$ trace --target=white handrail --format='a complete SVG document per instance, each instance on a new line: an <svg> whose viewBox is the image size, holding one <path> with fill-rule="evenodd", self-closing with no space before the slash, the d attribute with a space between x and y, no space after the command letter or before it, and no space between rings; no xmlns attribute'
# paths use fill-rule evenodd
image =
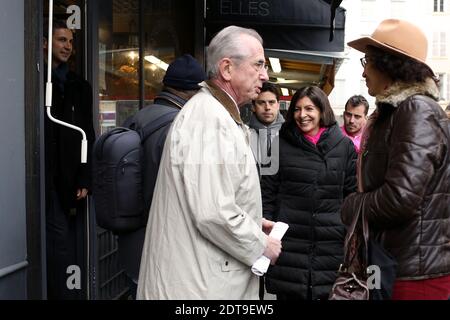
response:
<svg viewBox="0 0 450 320"><path fill-rule="evenodd" d="M84 131L80 128L71 124L64 122L53 117L51 113L52 101L53 92L52 91L53 86L51 81L52 77L52 57L53 23L53 0L49 0L49 27L47 40L48 46L48 55L47 59L48 71L46 89L46 102L47 114L50 120L56 123L69 128L75 130L79 131L82 135L81 152L81 163L87 163L87 147L88 147L86 135Z"/></svg>

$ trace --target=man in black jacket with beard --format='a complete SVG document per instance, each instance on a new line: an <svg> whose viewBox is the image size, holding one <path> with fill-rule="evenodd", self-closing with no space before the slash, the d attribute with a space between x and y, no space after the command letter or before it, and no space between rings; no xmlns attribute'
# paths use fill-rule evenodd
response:
<svg viewBox="0 0 450 320"><path fill-rule="evenodd" d="M46 215L47 243L47 290L49 299L74 299L79 297L79 290L69 290L66 283L68 275L67 268L72 265L77 265L76 260L77 243L76 238L76 213L85 206L85 200L89 190L91 178L89 164L81 164L81 134L77 131L55 124L46 115L45 123ZM55 118L82 128L86 132L88 143L88 160L95 136L92 113L92 89L89 83L69 69L68 61L72 54L73 48L73 34L63 21L54 21L53 25L52 52L52 72L53 94L51 113ZM43 42L44 58L47 59L48 49L48 34L46 34ZM44 32L48 32L48 28L44 28Z"/></svg>

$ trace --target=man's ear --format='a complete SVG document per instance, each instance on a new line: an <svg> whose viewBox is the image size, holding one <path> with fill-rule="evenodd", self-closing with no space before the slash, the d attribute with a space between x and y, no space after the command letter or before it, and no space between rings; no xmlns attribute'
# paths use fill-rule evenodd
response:
<svg viewBox="0 0 450 320"><path fill-rule="evenodd" d="M227 58L223 58L219 63L219 73L222 78L226 81L230 81L231 79L231 73L233 66L231 59Z"/></svg>
<svg viewBox="0 0 450 320"><path fill-rule="evenodd" d="M254 104L252 102L251 110L254 114L256 112L256 108Z"/></svg>

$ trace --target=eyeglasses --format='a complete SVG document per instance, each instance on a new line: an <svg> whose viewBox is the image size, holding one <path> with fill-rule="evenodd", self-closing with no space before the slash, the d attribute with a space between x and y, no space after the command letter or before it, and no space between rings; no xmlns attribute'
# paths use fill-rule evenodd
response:
<svg viewBox="0 0 450 320"><path fill-rule="evenodd" d="M255 67L256 71L260 72L264 69L266 71L268 71L268 64L265 63L265 60L260 60L254 63L251 63L251 65L253 65ZM245 59L245 56L241 56L235 55L237 56L231 56L230 59L241 61Z"/></svg>
<svg viewBox="0 0 450 320"><path fill-rule="evenodd" d="M268 65L265 63L266 62L261 60L253 64L255 66L257 71L260 72L261 72L264 68L266 72L268 69Z"/></svg>
<svg viewBox="0 0 450 320"><path fill-rule="evenodd" d="M360 61L363 68L365 68L366 64L367 66L368 59L367 57L363 57L359 59L361 60Z"/></svg>

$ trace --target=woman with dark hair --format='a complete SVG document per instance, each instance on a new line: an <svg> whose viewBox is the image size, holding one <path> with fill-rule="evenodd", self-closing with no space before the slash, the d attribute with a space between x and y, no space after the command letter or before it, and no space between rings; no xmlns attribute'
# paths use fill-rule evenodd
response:
<svg viewBox="0 0 450 320"><path fill-rule="evenodd" d="M342 219L348 225L361 202L371 230L384 247L397 261L397 276L393 288L392 299L448 299L450 292L450 169L448 121L444 112L437 102L439 92L433 72L425 62L427 53L427 39L419 28L406 21L391 19L382 22L371 36L352 41L348 45L366 54L361 60L364 69L363 74L370 95L376 97L377 108L370 118L361 143L361 155L358 161L358 192L347 197L342 208Z"/></svg>
<svg viewBox="0 0 450 320"><path fill-rule="evenodd" d="M340 209L344 198L356 189L355 171L356 153L352 141L343 135L337 124L326 94L319 87L304 87L296 92L291 101L286 120L280 131L279 166L278 174L271 176L262 176L263 211L266 219L286 222L290 226L282 241L282 252L276 264L270 267L266 277L267 292L277 294L277 299L327 299L336 276L336 272L343 259L343 243L345 235L345 229L340 217Z"/></svg>

